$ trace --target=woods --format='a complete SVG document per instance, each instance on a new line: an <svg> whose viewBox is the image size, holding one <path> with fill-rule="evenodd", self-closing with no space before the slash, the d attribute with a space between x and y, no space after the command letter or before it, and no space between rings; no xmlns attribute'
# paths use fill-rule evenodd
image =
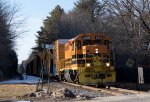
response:
<svg viewBox="0 0 150 102"><path fill-rule="evenodd" d="M18 36L18 32L16 32L18 27L19 27L22 22L21 20L17 21L16 18L17 11L20 10L17 7L17 5L15 5L12 7L7 3L2 0L0 0L0 80L6 79L14 77L17 73L17 69L18 63L17 55L14 49L15 42L14 44L14 42L17 36Z"/></svg>
<svg viewBox="0 0 150 102"><path fill-rule="evenodd" d="M58 5L52 10L43 22L43 26L42 26L40 31L36 32L38 33L38 43L41 39L44 40L40 43L50 43L50 44L57 39L66 38L71 38L79 34L80 33L103 33L112 37L112 50L117 54L126 55L128 56L135 61L135 66L136 66L147 57L148 59L150 56L150 51L148 45L149 47L150 41L150 1L148 0L101 0L103 1L97 0L79 0L74 3L74 7L71 11L67 12L66 12Z"/></svg>
<svg viewBox="0 0 150 102"><path fill-rule="evenodd" d="M116 50L117 48L118 52L122 52L123 54L127 54L131 56L134 60L136 60L135 62L143 60L142 57L149 55L149 52L148 45L150 41L149 42L149 37L150 31L149 33L150 21L150 13L149 5L150 1L148 0L125 0L127 1L119 0L114 0L110 1L106 0L104 2L107 8L106 8L109 12L111 15L112 20L113 18L113 22L109 21L109 22L111 25L116 24L113 28L115 32L114 36L116 37L113 41Z"/></svg>

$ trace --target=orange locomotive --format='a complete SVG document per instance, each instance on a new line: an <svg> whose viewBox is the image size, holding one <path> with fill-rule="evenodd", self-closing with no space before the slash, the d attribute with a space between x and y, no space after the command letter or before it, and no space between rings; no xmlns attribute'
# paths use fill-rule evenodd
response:
<svg viewBox="0 0 150 102"><path fill-rule="evenodd" d="M109 42L111 38L105 35L101 34L81 34L76 37L72 39L68 40L68 42L63 45L64 51L64 53L59 53L61 57L61 54L64 54L64 59L58 60L57 67L56 66L57 74L61 80L64 80L72 82L77 82L86 85L97 85L101 84L114 83L116 79L116 73L110 57L110 44Z"/></svg>

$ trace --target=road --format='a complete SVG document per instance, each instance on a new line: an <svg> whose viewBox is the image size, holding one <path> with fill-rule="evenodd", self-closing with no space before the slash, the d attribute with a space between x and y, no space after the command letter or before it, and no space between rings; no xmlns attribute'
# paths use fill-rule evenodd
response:
<svg viewBox="0 0 150 102"><path fill-rule="evenodd" d="M88 100L84 101L81 102L150 102L150 93L146 93L148 94L139 94L135 95L123 96L116 96L104 97L100 97L87 101Z"/></svg>

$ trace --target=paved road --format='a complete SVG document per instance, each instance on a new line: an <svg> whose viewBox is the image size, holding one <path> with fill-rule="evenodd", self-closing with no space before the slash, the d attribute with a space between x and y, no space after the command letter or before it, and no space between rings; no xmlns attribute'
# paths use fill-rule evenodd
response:
<svg viewBox="0 0 150 102"><path fill-rule="evenodd" d="M118 96L104 97L99 97L92 100L86 101L88 100L84 101L81 102L150 102L150 93L148 94L140 94L136 95L122 96Z"/></svg>

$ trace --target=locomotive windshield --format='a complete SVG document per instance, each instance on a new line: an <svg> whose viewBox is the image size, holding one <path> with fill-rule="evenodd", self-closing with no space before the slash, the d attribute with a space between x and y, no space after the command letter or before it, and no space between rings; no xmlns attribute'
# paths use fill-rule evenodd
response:
<svg viewBox="0 0 150 102"><path fill-rule="evenodd" d="M102 45L102 41L100 40L94 40L93 43L95 45Z"/></svg>
<svg viewBox="0 0 150 102"><path fill-rule="evenodd" d="M107 46L109 49L109 41L108 40L104 40L104 45L108 45Z"/></svg>
<svg viewBox="0 0 150 102"><path fill-rule="evenodd" d="M83 40L83 46L88 45L92 45L92 40Z"/></svg>
<svg viewBox="0 0 150 102"><path fill-rule="evenodd" d="M77 49L81 49L81 42L82 41L78 40L76 42L76 47Z"/></svg>
<svg viewBox="0 0 150 102"><path fill-rule="evenodd" d="M72 44L72 52L74 49L74 41Z"/></svg>

